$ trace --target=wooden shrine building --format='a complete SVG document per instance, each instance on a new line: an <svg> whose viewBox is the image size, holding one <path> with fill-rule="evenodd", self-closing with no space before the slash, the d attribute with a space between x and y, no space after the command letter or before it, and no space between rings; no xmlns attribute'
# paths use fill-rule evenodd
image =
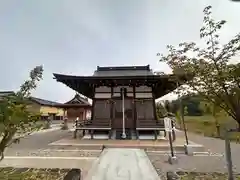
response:
<svg viewBox="0 0 240 180"><path fill-rule="evenodd" d="M91 109L91 104L89 103L87 98L81 97L77 92L76 95L69 101L63 104L62 104L58 106L64 109L64 119L66 119L69 121L75 121L78 117L79 121L83 121L92 118L90 117L92 108Z"/></svg>
<svg viewBox="0 0 240 180"><path fill-rule="evenodd" d="M92 109L91 121L79 128L85 131L86 130L90 131L91 137L93 139L95 134L100 134L107 133L109 138L116 139L129 139L136 138L138 139L141 134L152 134L156 139L159 131L164 130L164 126L163 121L157 120L155 105L155 99L159 98L177 88L177 84L173 75L154 75L149 65L146 66L133 66L111 67L97 67L97 69L92 76L77 76L58 74L54 74L56 80L68 86L74 90L93 100Z"/></svg>

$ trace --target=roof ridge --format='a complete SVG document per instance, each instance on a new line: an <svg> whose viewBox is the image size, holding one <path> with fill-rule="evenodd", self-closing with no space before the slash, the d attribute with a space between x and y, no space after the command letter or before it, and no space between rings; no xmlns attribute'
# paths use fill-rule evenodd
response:
<svg viewBox="0 0 240 180"><path fill-rule="evenodd" d="M150 71L150 65L148 64L149 65L142 66L138 65L140 66L97 66L97 71L109 71L116 70L114 71L119 70L145 70Z"/></svg>
<svg viewBox="0 0 240 180"><path fill-rule="evenodd" d="M30 99L37 101L39 102L37 103L44 104L50 104L48 103L53 104L63 104L55 101L53 101L44 99L32 96L30 96ZM41 102L38 101L43 101Z"/></svg>
<svg viewBox="0 0 240 180"><path fill-rule="evenodd" d="M16 93L13 91L0 91L0 93Z"/></svg>
<svg viewBox="0 0 240 180"><path fill-rule="evenodd" d="M84 104L91 104L89 103L87 97L86 99L79 94L80 93L76 93L74 97L70 100L63 104L71 104L71 102L72 102L76 99Z"/></svg>

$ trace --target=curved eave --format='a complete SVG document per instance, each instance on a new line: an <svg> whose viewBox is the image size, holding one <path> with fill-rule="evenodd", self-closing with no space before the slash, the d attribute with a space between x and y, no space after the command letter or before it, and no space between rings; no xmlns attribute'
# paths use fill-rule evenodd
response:
<svg viewBox="0 0 240 180"><path fill-rule="evenodd" d="M71 100L63 104L72 104L87 105L91 105L87 100L82 98L82 97L79 96L79 94L76 94ZM71 103L76 99L79 103Z"/></svg>
<svg viewBox="0 0 240 180"><path fill-rule="evenodd" d="M62 83L66 85L72 89L82 94L87 97L92 98L94 93L94 89L92 87L93 82L91 83L90 83L88 78L84 77L77 76L65 75L53 73L54 76L57 81Z"/></svg>
<svg viewBox="0 0 240 180"><path fill-rule="evenodd" d="M154 85L153 91L156 99L161 97L169 93L177 88L177 82L176 77L174 74L168 75L162 75L140 76L113 76L109 77L89 76L77 76L58 74L54 73L53 75L58 82L61 82L69 87L74 90L82 94L87 97L92 98L93 98L94 94L94 90L93 85L96 84L102 83L104 84L119 83L119 84L128 82L129 83L138 83ZM181 83L178 84L183 84L183 83L188 80L186 76L177 77L179 78Z"/></svg>

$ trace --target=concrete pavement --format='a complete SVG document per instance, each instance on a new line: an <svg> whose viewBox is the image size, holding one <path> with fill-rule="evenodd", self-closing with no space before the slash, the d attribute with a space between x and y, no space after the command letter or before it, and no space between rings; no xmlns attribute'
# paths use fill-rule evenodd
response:
<svg viewBox="0 0 240 180"><path fill-rule="evenodd" d="M20 139L20 143L18 144L13 144L9 147L6 150L5 155L7 156L11 156L15 155L20 151L24 151L26 152L31 151L35 151L43 149L47 149L49 148L49 144L56 141L67 137L72 136L72 132L63 130L54 130L56 131L51 131L49 132L32 134L32 135L24 137L25 138Z"/></svg>
<svg viewBox="0 0 240 180"><path fill-rule="evenodd" d="M6 149L5 154L5 158L0 162L0 167L15 167L20 168L24 167L33 168L77 168L82 170L82 177L84 178L92 164L101 152L99 151L81 151L71 148L67 150L63 149L56 149L49 145L49 144L64 138L71 137L73 136L73 133L67 130L58 130L53 131L49 131L42 133L36 133L25 137L21 139L19 144L13 144L8 148Z"/></svg>

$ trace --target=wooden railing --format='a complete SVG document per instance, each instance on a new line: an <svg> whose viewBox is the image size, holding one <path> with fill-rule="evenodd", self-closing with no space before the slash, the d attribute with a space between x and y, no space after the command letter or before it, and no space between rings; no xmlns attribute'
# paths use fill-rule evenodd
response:
<svg viewBox="0 0 240 180"><path fill-rule="evenodd" d="M96 119L92 120L89 120L75 121L75 125L74 138L78 137L77 136L77 132L80 131L82 131L82 134L84 137L86 129L89 133L90 131L91 139L93 139L93 135L94 131L100 130L104 130L108 131L109 135L109 139L111 136L111 123L110 119Z"/></svg>
<svg viewBox="0 0 240 180"><path fill-rule="evenodd" d="M88 126L92 124L91 120L80 120L82 121L75 120L75 126L76 128L81 127Z"/></svg>
<svg viewBox="0 0 240 180"><path fill-rule="evenodd" d="M99 126L99 128L104 127L108 128L109 127L110 129L111 125L111 120L109 119L104 119L100 118L102 119L98 118L100 119L87 120L75 121L75 127L77 128L90 127L94 127L98 128Z"/></svg>
<svg viewBox="0 0 240 180"><path fill-rule="evenodd" d="M107 118L98 118L100 119L96 118L92 120L92 126L101 127L111 127L111 120Z"/></svg>
<svg viewBox="0 0 240 180"><path fill-rule="evenodd" d="M161 122L154 119L137 119L137 120L136 124L137 128L155 128L153 127L159 128L163 127L163 124Z"/></svg>

